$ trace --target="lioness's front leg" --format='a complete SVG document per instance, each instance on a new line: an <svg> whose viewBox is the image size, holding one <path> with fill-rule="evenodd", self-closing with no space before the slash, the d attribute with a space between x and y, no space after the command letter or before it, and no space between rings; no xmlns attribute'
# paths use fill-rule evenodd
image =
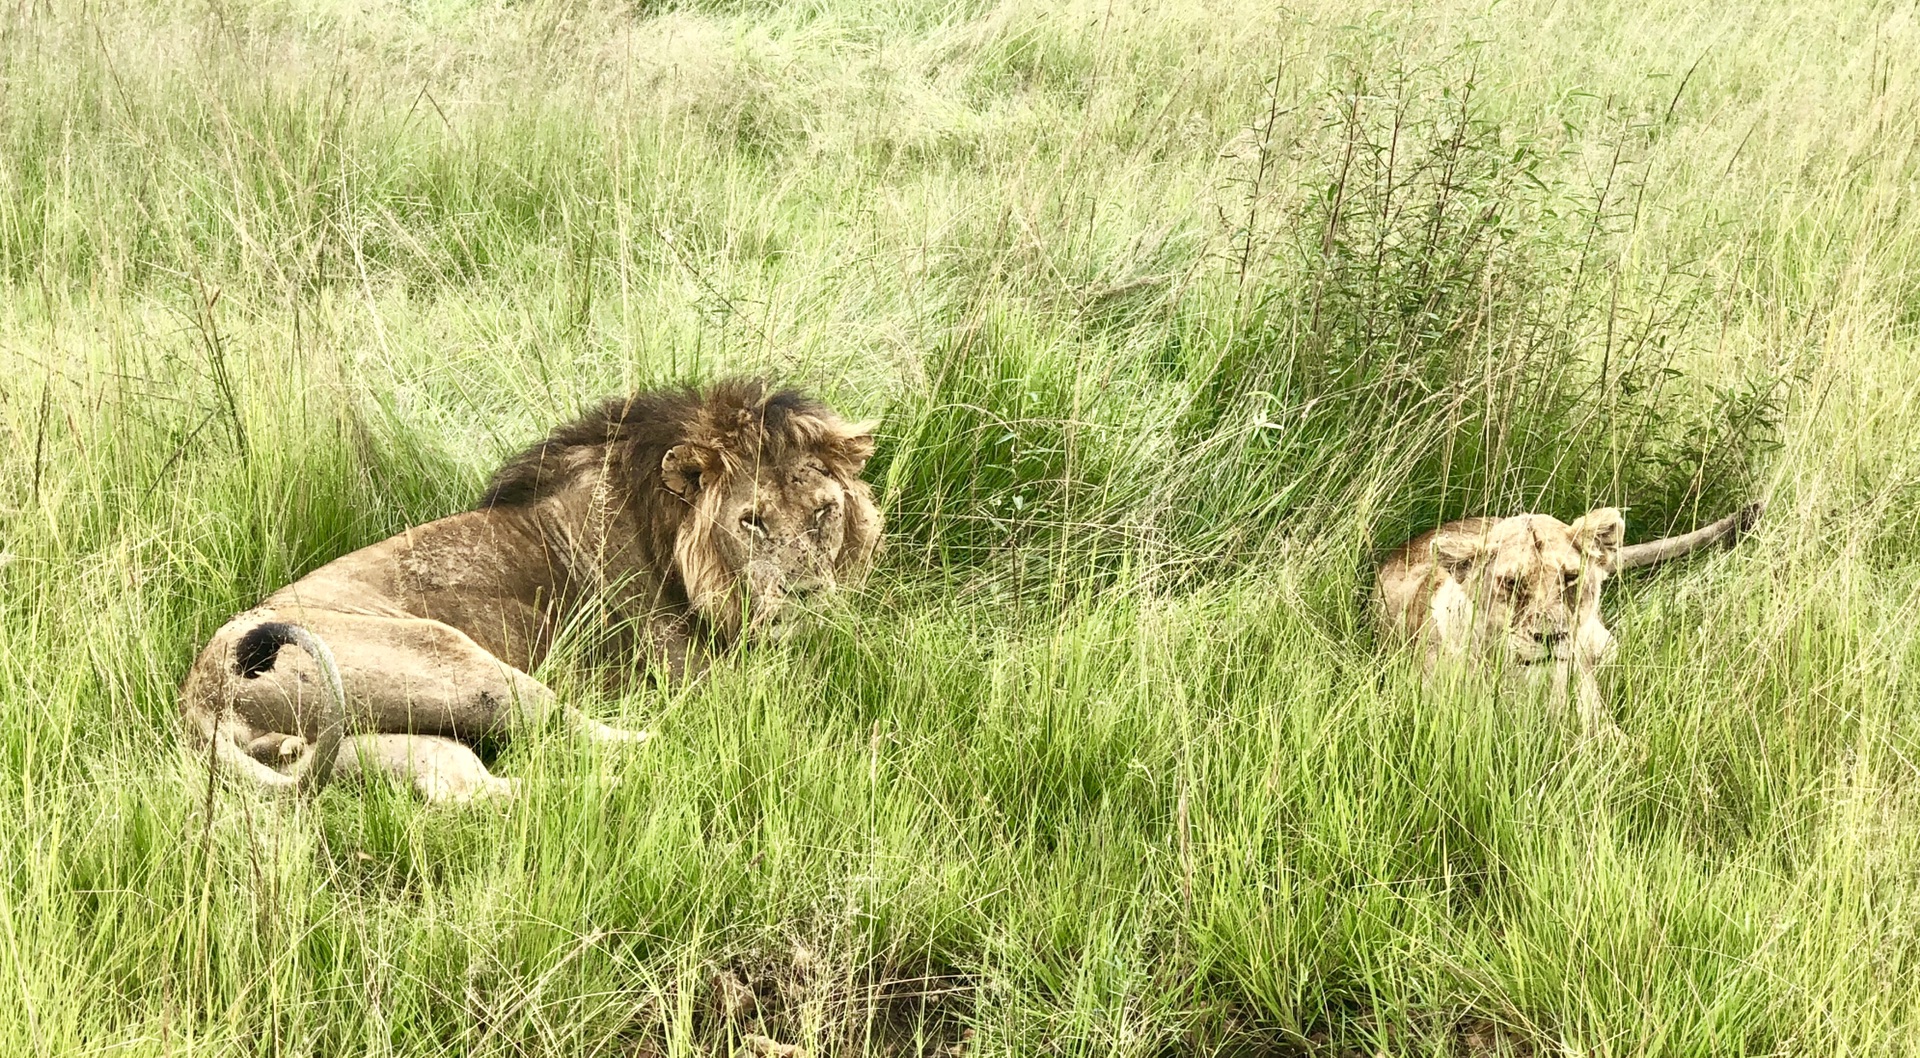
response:
<svg viewBox="0 0 1920 1058"><path fill-rule="evenodd" d="M1613 736L1623 734L1609 715L1598 686L1596 674L1592 665L1582 661L1575 661L1575 689L1578 710L1584 737Z"/></svg>
<svg viewBox="0 0 1920 1058"><path fill-rule="evenodd" d="M1576 634L1573 657L1569 663L1574 675L1576 703L1584 737L1609 736L1622 734L1611 718L1600 691L1597 678L1598 669L1612 659L1617 650L1614 637L1597 619L1583 624Z"/></svg>

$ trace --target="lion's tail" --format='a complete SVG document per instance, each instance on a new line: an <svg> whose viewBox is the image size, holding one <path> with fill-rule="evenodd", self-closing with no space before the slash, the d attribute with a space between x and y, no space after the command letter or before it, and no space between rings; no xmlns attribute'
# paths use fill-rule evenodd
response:
<svg viewBox="0 0 1920 1058"><path fill-rule="evenodd" d="M312 658L321 675L321 715L317 737L304 756L287 772L278 771L249 756L234 740L215 729L207 732L219 763L270 788L287 789L302 796L318 792L330 780L344 733L345 703L343 686L334 655L322 639L297 624L272 620L252 627L235 642L234 674L250 680L273 668L279 648L287 644L298 646Z"/></svg>
<svg viewBox="0 0 1920 1058"><path fill-rule="evenodd" d="M1700 548L1723 540L1730 544L1753 527L1764 510L1764 502L1753 502L1726 517L1690 533L1626 547L1621 550L1616 567L1621 570L1652 565L1682 556Z"/></svg>

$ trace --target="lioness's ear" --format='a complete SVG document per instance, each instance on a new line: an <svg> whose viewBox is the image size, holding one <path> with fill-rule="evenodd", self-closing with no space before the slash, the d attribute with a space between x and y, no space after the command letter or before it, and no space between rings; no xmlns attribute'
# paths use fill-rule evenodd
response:
<svg viewBox="0 0 1920 1058"><path fill-rule="evenodd" d="M1624 541L1625 526L1623 515L1617 508L1603 506L1575 520L1570 527L1576 545L1583 554L1603 569L1610 571L1615 567Z"/></svg>
<svg viewBox="0 0 1920 1058"><path fill-rule="evenodd" d="M1481 537L1464 535L1439 535L1432 541L1434 559L1455 580L1464 584L1484 555L1484 541Z"/></svg>
<svg viewBox="0 0 1920 1058"><path fill-rule="evenodd" d="M875 450L874 432L879 426L879 420L867 420L845 426L841 433L830 442L834 458L844 467L849 475L856 476L860 474Z"/></svg>
<svg viewBox="0 0 1920 1058"><path fill-rule="evenodd" d="M668 489L684 499L691 500L700 488L702 475L708 462L703 458L704 452L695 445L683 443L674 446L668 450L662 460L661 467L663 482Z"/></svg>

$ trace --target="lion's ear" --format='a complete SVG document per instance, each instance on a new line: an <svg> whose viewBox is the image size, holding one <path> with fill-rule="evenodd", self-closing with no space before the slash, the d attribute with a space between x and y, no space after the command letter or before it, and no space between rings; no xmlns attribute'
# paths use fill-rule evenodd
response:
<svg viewBox="0 0 1920 1058"><path fill-rule="evenodd" d="M850 476L859 476L875 449L874 431L879 427L879 420L868 420L848 425L830 441L833 458L843 467Z"/></svg>
<svg viewBox="0 0 1920 1058"><path fill-rule="evenodd" d="M1625 527L1623 515L1616 507L1602 507L1594 510L1574 521L1570 527L1576 545L1583 554L1603 569L1610 571L1615 567L1624 541Z"/></svg>
<svg viewBox="0 0 1920 1058"><path fill-rule="evenodd" d="M687 500L691 500L701 487L702 476L709 466L705 451L694 444L682 443L669 448L662 460L661 469L663 482L669 490Z"/></svg>
<svg viewBox="0 0 1920 1058"><path fill-rule="evenodd" d="M1441 534L1434 538L1432 545L1435 560L1454 580L1463 584L1468 580L1475 568L1482 560L1485 554L1484 539L1477 535L1457 535Z"/></svg>

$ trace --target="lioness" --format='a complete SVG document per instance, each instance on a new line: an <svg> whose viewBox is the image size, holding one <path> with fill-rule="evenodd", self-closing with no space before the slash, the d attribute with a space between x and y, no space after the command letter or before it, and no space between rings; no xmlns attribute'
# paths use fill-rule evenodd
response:
<svg viewBox="0 0 1920 1058"><path fill-rule="evenodd" d="M266 598L216 631L183 682L182 711L191 745L224 770L270 788L312 793L334 773L391 773L434 802L513 792L511 781L491 776L469 744L559 715L569 726L598 741L638 742L647 734L615 729L587 717L530 675L569 621L612 617L612 650L632 674L650 668L676 674L779 616L787 599L864 575L880 542L882 519L860 474L873 449L872 424L849 424L820 402L745 379L696 391L652 392L606 402L518 455L494 475L477 509L441 519L334 560Z"/></svg>
<svg viewBox="0 0 1920 1058"><path fill-rule="evenodd" d="M1617 570L1656 564L1721 540L1732 541L1756 523L1762 505L1755 504L1692 533L1623 548L1624 518L1616 507L1598 508L1568 524L1542 514L1460 519L1415 537L1384 560L1375 587L1376 616L1388 636L1421 645L1428 668L1449 657L1485 661L1502 655L1524 672L1548 668L1556 698L1564 699L1571 674L1584 732L1590 737L1613 725L1606 719L1594 672L1614 653L1613 637L1600 618L1600 595L1605 579Z"/></svg>

